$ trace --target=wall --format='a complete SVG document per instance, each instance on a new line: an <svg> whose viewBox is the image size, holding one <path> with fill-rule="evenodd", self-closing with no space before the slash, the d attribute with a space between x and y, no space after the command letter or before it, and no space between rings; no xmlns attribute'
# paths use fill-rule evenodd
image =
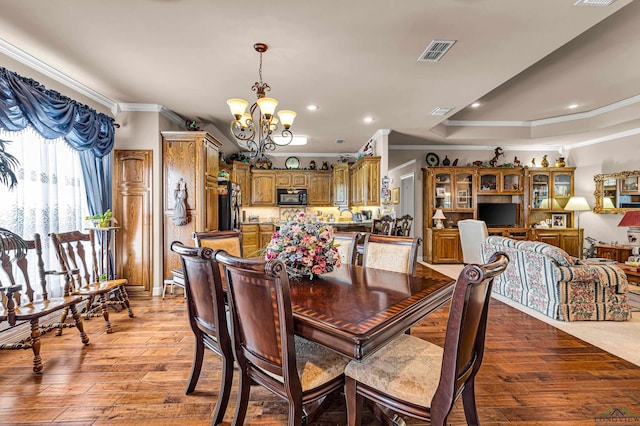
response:
<svg viewBox="0 0 640 426"><path fill-rule="evenodd" d="M638 150L638 143L640 139L637 135L629 137L573 149L567 152L567 159L578 166L575 173L575 194L586 198L592 208L595 200L593 194L595 187L593 176L597 174L611 173L629 170L640 170L640 154ZM609 243L626 243L626 228L618 228L617 224L623 216L618 214L596 214L587 211L580 214L580 226L585 229L584 235Z"/></svg>

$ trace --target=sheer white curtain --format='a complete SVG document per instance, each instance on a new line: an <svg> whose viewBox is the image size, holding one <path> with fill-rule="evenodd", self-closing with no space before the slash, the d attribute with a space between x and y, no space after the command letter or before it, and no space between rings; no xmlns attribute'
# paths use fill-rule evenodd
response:
<svg viewBox="0 0 640 426"><path fill-rule="evenodd" d="M6 147L7 151L15 156L20 163L17 173L18 185L11 190L4 186L0 186L0 227L8 229L26 239L33 239L34 233L40 233L43 245L45 269L59 269L54 251L50 247L49 233L83 229L87 224L83 219L87 215L86 198L78 153L67 145L63 139L47 140L28 127L20 132L7 132L0 129L0 139L11 141ZM56 296L58 286L54 285L50 291ZM29 260L30 266L35 263ZM30 277L36 276L31 272Z"/></svg>

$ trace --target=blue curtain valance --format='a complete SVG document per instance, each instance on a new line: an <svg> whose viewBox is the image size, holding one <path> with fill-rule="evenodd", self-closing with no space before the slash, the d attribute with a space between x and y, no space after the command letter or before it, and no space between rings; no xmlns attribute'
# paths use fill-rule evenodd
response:
<svg viewBox="0 0 640 426"><path fill-rule="evenodd" d="M46 89L43 85L31 79L21 76L0 66L0 127L10 131L21 131L29 124L36 129L44 138L51 139L62 137L75 149L80 151L91 150L96 157L100 158L106 155L112 150L114 143L114 119L105 114L100 113L85 105L66 97L55 91Z"/></svg>

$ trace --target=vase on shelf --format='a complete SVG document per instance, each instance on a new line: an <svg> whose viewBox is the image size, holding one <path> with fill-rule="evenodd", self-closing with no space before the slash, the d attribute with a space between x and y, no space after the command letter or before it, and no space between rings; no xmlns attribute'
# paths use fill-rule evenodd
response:
<svg viewBox="0 0 640 426"><path fill-rule="evenodd" d="M564 157L559 157L556 161L555 166L560 168L561 167L565 167L566 165L566 163Z"/></svg>
<svg viewBox="0 0 640 426"><path fill-rule="evenodd" d="M541 162L541 166L544 167L549 167L549 161L547 159L547 155L543 155Z"/></svg>

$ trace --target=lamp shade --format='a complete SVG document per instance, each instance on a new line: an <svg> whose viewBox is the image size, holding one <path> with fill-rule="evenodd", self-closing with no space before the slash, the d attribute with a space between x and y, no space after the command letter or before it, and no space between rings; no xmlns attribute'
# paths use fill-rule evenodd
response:
<svg viewBox="0 0 640 426"><path fill-rule="evenodd" d="M248 102L242 99L233 98L228 100L227 99L227 103L233 116L234 116L236 120L239 120L245 112L248 105Z"/></svg>
<svg viewBox="0 0 640 426"><path fill-rule="evenodd" d="M603 200L603 208L606 209L611 209L615 208L615 206L611 197L604 197Z"/></svg>
<svg viewBox="0 0 640 426"><path fill-rule="evenodd" d="M588 203L585 197L575 196L570 198L568 202L564 209L570 211L585 211L592 210Z"/></svg>
<svg viewBox="0 0 640 426"><path fill-rule="evenodd" d="M447 218L446 217L441 209L437 209L433 217L433 219L438 219L442 220Z"/></svg>
<svg viewBox="0 0 640 426"><path fill-rule="evenodd" d="M624 215L618 225L620 227L640 227L640 210L628 210Z"/></svg>
<svg viewBox="0 0 640 426"><path fill-rule="evenodd" d="M260 98L256 101L263 115L268 119L274 115L278 103L277 99L264 97L265 98Z"/></svg>
<svg viewBox="0 0 640 426"><path fill-rule="evenodd" d="M278 116L279 116L285 129L289 129L293 123L294 120L297 114L293 111L289 110L282 110L278 112Z"/></svg>

